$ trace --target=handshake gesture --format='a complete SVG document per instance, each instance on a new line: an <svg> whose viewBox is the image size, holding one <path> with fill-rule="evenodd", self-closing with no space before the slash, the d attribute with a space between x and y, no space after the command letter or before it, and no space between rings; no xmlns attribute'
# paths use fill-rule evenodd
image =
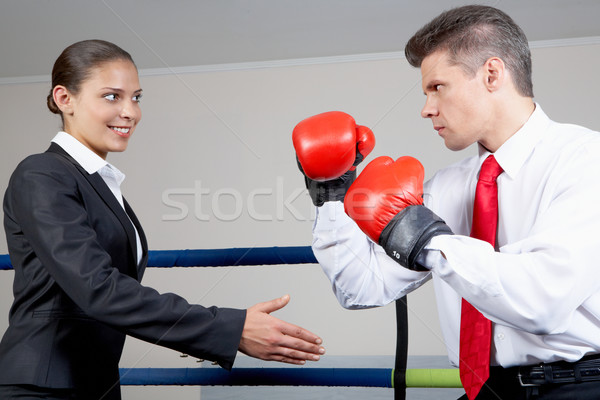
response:
<svg viewBox="0 0 600 400"><path fill-rule="evenodd" d="M424 169L419 161L411 157L400 157L395 161L389 157L378 157L368 164L356 179L356 167L373 149L375 142L374 136L369 128L355 125L353 117L341 112L328 112L311 117L300 122L294 129L293 140L299 166L314 204L319 207L328 201L343 201L345 211L369 238L383 247L388 255L404 267L413 270L428 270L417 262L419 255L433 236L453 233L444 221L423 205L423 189Z"/></svg>

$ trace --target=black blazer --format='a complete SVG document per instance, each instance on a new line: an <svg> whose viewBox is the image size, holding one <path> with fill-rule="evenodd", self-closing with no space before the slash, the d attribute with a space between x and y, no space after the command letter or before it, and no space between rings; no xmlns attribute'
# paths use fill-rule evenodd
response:
<svg viewBox="0 0 600 400"><path fill-rule="evenodd" d="M240 310L192 305L173 293L160 294L155 290L140 284L147 262L147 243L141 225L125 200L125 212L99 174L89 174L59 146L53 143L45 153L30 156L20 163L11 177L4 199L4 224L10 257L14 268L14 302L10 310L9 325L0 344L0 384L27 384L55 388L73 388L80 392L79 398L96 399L110 392L104 399L120 399L118 364L126 334L200 358L218 361L225 368L231 368L237 351L245 319L245 310ZM131 221L136 226L142 243L143 253L141 263L137 265L135 234Z"/></svg>

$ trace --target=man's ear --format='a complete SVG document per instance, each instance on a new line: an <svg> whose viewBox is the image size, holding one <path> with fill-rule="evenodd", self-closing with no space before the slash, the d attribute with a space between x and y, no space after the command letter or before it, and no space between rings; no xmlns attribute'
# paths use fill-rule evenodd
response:
<svg viewBox="0 0 600 400"><path fill-rule="evenodd" d="M56 85L53 89L52 93L54 101L57 106L63 114L72 114L73 110L73 104L72 106L73 99L72 95L67 88L61 85Z"/></svg>
<svg viewBox="0 0 600 400"><path fill-rule="evenodd" d="M504 83L506 76L506 71L504 62L500 58L496 57L491 57L485 62L484 67L484 83L489 91L496 91L500 89Z"/></svg>

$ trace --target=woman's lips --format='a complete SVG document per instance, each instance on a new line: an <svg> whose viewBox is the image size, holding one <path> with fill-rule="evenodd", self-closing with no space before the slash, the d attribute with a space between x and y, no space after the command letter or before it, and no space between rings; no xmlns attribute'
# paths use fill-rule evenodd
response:
<svg viewBox="0 0 600 400"><path fill-rule="evenodd" d="M129 137L130 135L131 128L127 127L120 127L110 126L109 128L118 135L122 137Z"/></svg>

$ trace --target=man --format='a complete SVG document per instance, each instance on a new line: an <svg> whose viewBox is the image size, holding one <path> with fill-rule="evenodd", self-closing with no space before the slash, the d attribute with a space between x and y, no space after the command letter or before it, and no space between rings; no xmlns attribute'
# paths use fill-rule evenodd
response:
<svg viewBox="0 0 600 400"><path fill-rule="evenodd" d="M461 150L477 142L478 154L437 172L421 193L422 169L416 159L377 159L370 163L354 182L352 167L340 177L323 158L313 158L314 146L326 147L345 134L342 129L310 119L301 122L293 134L298 160L318 212L313 231L313 249L341 304L349 309L386 305L433 278L443 334L451 363L459 368L468 399L596 399L600 390L600 267L597 255L600 244L599 134L585 128L552 122L533 100L530 53L525 35L509 16L493 7L467 6L446 11L419 30L408 42L404 51L410 64L421 69L423 90L427 98L421 116L429 119L450 150ZM469 334L476 347L461 343ZM357 163L367 154L355 151ZM320 131L316 139L302 133ZM474 334L468 327L482 327Z"/></svg>

